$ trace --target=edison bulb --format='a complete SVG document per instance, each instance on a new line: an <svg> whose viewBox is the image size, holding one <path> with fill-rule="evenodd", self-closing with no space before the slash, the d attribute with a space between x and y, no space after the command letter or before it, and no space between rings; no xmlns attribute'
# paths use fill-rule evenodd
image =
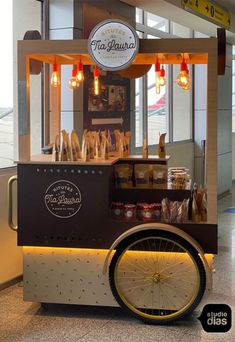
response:
<svg viewBox="0 0 235 342"><path fill-rule="evenodd" d="M155 85L156 93L159 94L160 94L160 81L159 72L155 72Z"/></svg>
<svg viewBox="0 0 235 342"><path fill-rule="evenodd" d="M60 85L60 80L59 75L57 71L55 71L52 73L51 80L51 85L55 87L56 87Z"/></svg>
<svg viewBox="0 0 235 342"><path fill-rule="evenodd" d="M99 78L98 77L94 77L94 93L95 95L99 95Z"/></svg>
<svg viewBox="0 0 235 342"><path fill-rule="evenodd" d="M74 90L78 88L79 87L79 83L76 78L77 77L72 77L69 81L69 85L70 89Z"/></svg>
<svg viewBox="0 0 235 342"><path fill-rule="evenodd" d="M83 81L84 79L84 75L82 70L79 70L77 73L77 74L76 78L79 83Z"/></svg>

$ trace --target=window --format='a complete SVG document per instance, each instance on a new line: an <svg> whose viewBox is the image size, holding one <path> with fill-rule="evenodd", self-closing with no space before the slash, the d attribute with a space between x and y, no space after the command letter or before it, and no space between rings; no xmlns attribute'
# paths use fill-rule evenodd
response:
<svg viewBox="0 0 235 342"><path fill-rule="evenodd" d="M173 137L173 141L178 141L187 140L191 138L191 120L192 116L191 95L191 90L189 91L184 90L178 86L176 80L180 70L180 65L173 65L172 68L173 81L172 92L172 115ZM171 32L175 35L184 38L191 38L191 30L188 28L177 23L171 22ZM192 78L192 69L190 65L188 65L190 77ZM191 89L192 87L192 81L191 82Z"/></svg>
<svg viewBox="0 0 235 342"><path fill-rule="evenodd" d="M143 22L143 10L142 10L138 8L136 8L136 23L138 23L142 24Z"/></svg>
<svg viewBox="0 0 235 342"><path fill-rule="evenodd" d="M153 64L146 76L135 80L136 94L135 129L135 147L142 147L144 127L146 126L145 120L147 121L148 143L150 146L158 143L160 133L167 133L166 138L166 142L171 142L187 140L191 139L192 135L192 112L191 89L188 91L181 89L176 82L179 71L179 65L165 65L166 77L166 85L161 88L160 94L157 94L155 88L155 68ZM192 36L191 30L179 24L174 23L156 15L136 9L136 16L137 20L136 24L137 30L142 32L141 38L155 39L180 37L187 38ZM191 79L192 77L192 68L189 67Z"/></svg>
<svg viewBox="0 0 235 342"><path fill-rule="evenodd" d="M235 132L235 59L233 59L232 62L232 132ZM233 46L233 58L235 58L235 46Z"/></svg>
<svg viewBox="0 0 235 342"><path fill-rule="evenodd" d="M179 87L176 81L177 77L179 73L180 69L179 65L173 65L173 76L172 99L172 111L173 137L173 141L178 141L187 140L191 138L191 116L192 118L191 111L191 92L183 89ZM189 67L189 72L192 76L192 68Z"/></svg>
<svg viewBox="0 0 235 342"><path fill-rule="evenodd" d="M165 19L159 16L147 12L147 26L166 32L168 31L168 20Z"/></svg>
<svg viewBox="0 0 235 342"><path fill-rule="evenodd" d="M13 43L12 20L12 1L7 1L1 2L0 7L0 41L1 45L0 82L0 168L12 166L13 162Z"/></svg>
<svg viewBox="0 0 235 342"><path fill-rule="evenodd" d="M160 133L168 132L167 125L166 94L167 86L161 87L160 94L156 94L155 79L155 66L153 65L148 73L147 90L148 90L147 95L147 104L148 126L148 145L156 145L158 142ZM167 136L165 141L169 141L169 136ZM166 79L168 78L168 74L166 72Z"/></svg>
<svg viewBox="0 0 235 342"><path fill-rule="evenodd" d="M141 78L137 78L135 82L135 130L136 134L135 137L136 147L138 147L142 146L143 136L143 112L142 110L143 106L141 106L140 99L140 94L142 87L142 80Z"/></svg>

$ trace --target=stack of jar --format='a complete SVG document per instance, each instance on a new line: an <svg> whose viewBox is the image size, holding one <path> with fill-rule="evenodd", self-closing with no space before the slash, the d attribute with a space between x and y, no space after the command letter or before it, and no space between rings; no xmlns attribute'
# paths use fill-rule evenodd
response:
<svg viewBox="0 0 235 342"><path fill-rule="evenodd" d="M143 221L161 221L161 203L141 203L133 204L129 203L125 204L122 202L112 202L111 209L113 218L117 219L121 219L130 220L137 219Z"/></svg>

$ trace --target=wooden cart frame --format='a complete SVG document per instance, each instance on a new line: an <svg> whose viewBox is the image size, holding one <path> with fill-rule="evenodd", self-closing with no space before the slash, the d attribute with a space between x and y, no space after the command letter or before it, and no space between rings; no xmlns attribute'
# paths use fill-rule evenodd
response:
<svg viewBox="0 0 235 342"><path fill-rule="evenodd" d="M183 52L187 57L187 64L207 64L207 101L205 167L206 173L205 180L207 188L207 222L192 226L187 232L182 225L173 224L169 225L161 223L133 224L128 228L123 229L108 243L99 246L98 238L91 239L80 248L76 248L72 241L68 248L60 248L60 243L47 242L49 247L32 247L40 244L30 244L25 235L19 232L18 243L24 246L24 296L26 300L46 302L80 304L122 306L135 316L145 321L153 323L167 323L179 318L192 309L200 302L205 288L211 290L211 256L204 253L217 253L217 107L216 103L217 93L217 60L218 48L217 39L213 38L204 39L141 39L139 46L139 52L133 64L154 64L157 54L164 64L180 64ZM188 255L193 256L192 260L196 270L194 275L196 280L194 285L198 294L186 305L175 314L173 309L155 309L153 302L151 309L138 309L144 306L143 302L134 305L126 299L121 290L116 287L116 282L124 276L118 268L125 256L133 258L132 246L136 244L137 252L140 244L155 243L165 244L165 252L159 247L158 253L167 252L170 244L172 250L181 259L183 250ZM74 172L75 165L78 173L85 175L89 174L106 175L106 180L103 186L107 188L107 183L112 180L112 164L123 161L118 160L108 163L49 163L32 158L30 150L30 64L34 60L52 65L55 59L59 65L75 64L81 55L84 65L94 64L88 53L87 40L41 41L36 41L18 41L18 74L19 158L18 172L21 179L30 178L30 174L36 173L45 175L49 169L51 173L59 164L64 171ZM60 130L60 87L51 89L51 106L50 141L54 140L55 136ZM195 238L191 236L194 229L204 242L212 241L209 247L203 249ZM157 286L164 281L160 272L155 272L151 277L153 283ZM80 262L79 270L81 275L75 278L71 275L77 271L77 261ZM22 205L17 218L23 221ZM20 182L19 191L23 193L25 185ZM86 294L86 289L81 285L85 281L90 294ZM63 265L67 264L73 265L65 269ZM125 227L118 222L115 226ZM104 206L109 202L108 195ZM79 286L80 296L76 295ZM96 281L90 277L95 274ZM27 195L27 204L31 196ZM72 286L76 281L77 287ZM52 289L56 285L56 292ZM92 168L90 173L88 166ZM109 265L109 277L107 271ZM141 249L142 254L146 252ZM61 247L65 247L64 242ZM158 163L157 158L154 162Z"/></svg>
<svg viewBox="0 0 235 342"><path fill-rule="evenodd" d="M198 38L196 39L163 39L159 40L149 39L140 39L139 52L133 64L154 64L156 59L156 53L160 56L161 61L165 64L180 64L182 52L188 56L187 63L192 64L207 64L207 97L206 138L206 160L205 165L206 173L205 182L207 187L208 205L208 223L217 224L217 100L217 65L218 43L216 38ZM19 161L30 160L30 61L34 59L46 63L53 64L55 55L58 64L74 64L81 55L84 64L92 65L93 63L88 53L88 41L82 40L28 41L18 41L18 93L19 105L18 109L19 141ZM55 136L60 129L60 87L56 88L52 88L52 102L50 130L50 140L53 141Z"/></svg>

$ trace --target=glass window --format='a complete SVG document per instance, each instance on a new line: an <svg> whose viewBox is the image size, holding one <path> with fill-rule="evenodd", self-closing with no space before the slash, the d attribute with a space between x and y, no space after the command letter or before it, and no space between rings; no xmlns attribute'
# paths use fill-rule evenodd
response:
<svg viewBox="0 0 235 342"><path fill-rule="evenodd" d="M159 134L167 132L167 119L166 100L167 96L166 95L167 88L168 87L164 86L160 88L160 93L157 95L156 91L155 65L152 66L147 76L147 104L148 126L148 145L154 145L158 144L159 138ZM152 39L158 39L160 38L149 34L148 33L147 38ZM165 75L166 81L168 77L167 68L168 67L164 66L166 71L166 77ZM169 134L166 135L166 141L169 141Z"/></svg>
<svg viewBox="0 0 235 342"><path fill-rule="evenodd" d="M142 91L141 93L142 85L142 78L137 78L135 81L135 146L138 147L142 146L143 138L143 106L141 105L142 103Z"/></svg>
<svg viewBox="0 0 235 342"><path fill-rule="evenodd" d="M5 1L0 3L0 41L1 45L0 82L0 151L0 168L12 166L13 162L13 43L12 20L12 1Z"/></svg>
<svg viewBox="0 0 235 342"><path fill-rule="evenodd" d="M235 60L233 60L232 63L232 132L235 132ZM233 46L233 58L235 58L235 46Z"/></svg>
<svg viewBox="0 0 235 342"><path fill-rule="evenodd" d="M144 24L143 23L143 10L142 10L138 8L136 8L136 23Z"/></svg>
<svg viewBox="0 0 235 342"><path fill-rule="evenodd" d="M191 34L191 29L188 28L184 26L174 22L172 22L172 34L182 38L190 38Z"/></svg>
<svg viewBox="0 0 235 342"><path fill-rule="evenodd" d="M179 65L173 65L173 141L179 141L191 139L191 90L184 90L177 84L176 80L179 73L180 69ZM189 73L191 77L192 71L189 65ZM191 82L190 88L192 85L192 80Z"/></svg>
<svg viewBox="0 0 235 342"><path fill-rule="evenodd" d="M188 140L192 138L192 85L193 81L191 80L191 85L189 90L184 90L177 84L176 80L179 73L179 65L165 65L165 73L166 85L161 87L159 93L156 92L155 68L154 64L148 73L146 83L144 78L136 80L136 105L135 116L136 122L135 127L136 147L142 146L144 119L144 115L147 114L148 142L149 146L158 144L160 133L167 133L166 138L166 142L170 142ZM141 12L137 11L136 13L142 13L143 24L139 26L143 34L143 37L151 39L161 39L162 36L171 37L172 35L178 37L187 38L192 37L192 30L184 26L167 20L157 15L146 12ZM191 78L192 76L192 69L189 67ZM140 20L138 16L137 28ZM164 34L159 31L164 31Z"/></svg>
<svg viewBox="0 0 235 342"><path fill-rule="evenodd" d="M168 30L168 20L165 19L161 17L154 14L150 13L147 12L147 26L151 27L152 28L157 29L161 31L167 32Z"/></svg>
<svg viewBox="0 0 235 342"><path fill-rule="evenodd" d="M141 77L135 79L135 147L141 147L143 142L143 77ZM139 38L143 38L143 32L137 31Z"/></svg>
<svg viewBox="0 0 235 342"><path fill-rule="evenodd" d="M158 94L156 93L155 78L155 66L153 65L148 73L148 87L147 100L148 106L147 110L148 118L148 145L154 145L158 144L159 138L159 134L167 132L167 121L166 98L166 93L167 87L165 86L160 87L160 93ZM169 136L167 133L167 137L166 141L169 140ZM167 79L167 71L166 73L166 81Z"/></svg>

